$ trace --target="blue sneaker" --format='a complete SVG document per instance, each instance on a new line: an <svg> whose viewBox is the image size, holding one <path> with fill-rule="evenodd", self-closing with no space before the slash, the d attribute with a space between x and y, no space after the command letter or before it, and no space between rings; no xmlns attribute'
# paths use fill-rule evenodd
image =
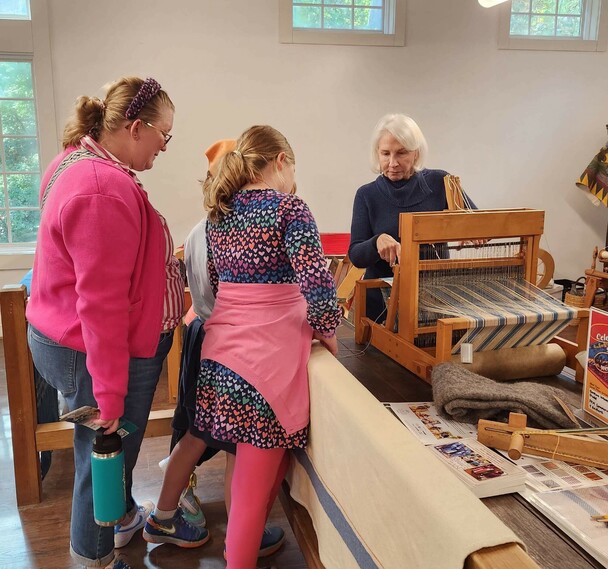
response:
<svg viewBox="0 0 608 569"><path fill-rule="evenodd" d="M112 569L132 569L131 565L128 564L126 560L120 557L118 557L114 560L113 564Z"/></svg>
<svg viewBox="0 0 608 569"><path fill-rule="evenodd" d="M207 529L194 526L184 519L183 513L179 507L172 518L164 520L159 520L152 514L149 515L145 524L143 532L143 536L146 541L152 543L169 543L177 545L181 547L192 548L201 546L209 540L210 536Z"/></svg>
<svg viewBox="0 0 608 569"><path fill-rule="evenodd" d="M285 533L279 526L266 526L262 538L260 549L257 557L266 557L275 553L283 544L285 540ZM224 543L224 559L227 559L226 554L226 547Z"/></svg>
<svg viewBox="0 0 608 569"><path fill-rule="evenodd" d="M197 527L206 527L206 519L199 498L195 495L194 490L197 484L197 478L195 473L193 472L190 476L189 484L182 494L179 501L179 505L184 515L184 517L188 522Z"/></svg>
<svg viewBox="0 0 608 569"><path fill-rule="evenodd" d="M266 526L262 538L260 549L257 557L266 557L275 553L283 544L285 540L285 534L281 527L275 526Z"/></svg>
<svg viewBox="0 0 608 569"><path fill-rule="evenodd" d="M155 507L153 503L149 501L145 501L140 505L138 505L134 515L128 524L121 525L121 524L114 526L114 544L115 548L121 548L127 545L131 540L135 533L143 528L147 517L151 514Z"/></svg>

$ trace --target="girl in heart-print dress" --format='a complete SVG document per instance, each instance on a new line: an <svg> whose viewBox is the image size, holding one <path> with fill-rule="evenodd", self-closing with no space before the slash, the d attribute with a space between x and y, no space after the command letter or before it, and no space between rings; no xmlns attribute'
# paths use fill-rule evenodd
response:
<svg viewBox="0 0 608 569"><path fill-rule="evenodd" d="M207 227L208 272L217 300L211 316L206 322L201 365L195 400L196 410L194 423L172 452L163 487L164 493L168 475L178 488L183 488L205 445L203 438L235 443L237 448L235 465L231 488L232 494L226 539L227 569L254 569L265 522L288 465L287 449L306 447L309 417L307 364L313 339L318 339L333 355L337 353L335 330L341 320L341 312L337 305L334 280L327 268L316 223L306 203L295 195L295 160L292 149L283 135L270 126L254 126L238 138L236 149L222 159L216 176L204 183L205 206L209 213ZM183 480L175 475L176 470L183 471Z"/></svg>

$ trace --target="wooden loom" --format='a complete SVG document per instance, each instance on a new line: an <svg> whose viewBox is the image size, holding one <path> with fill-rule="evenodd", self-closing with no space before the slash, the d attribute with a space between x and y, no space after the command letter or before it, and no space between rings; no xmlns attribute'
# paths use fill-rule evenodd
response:
<svg viewBox="0 0 608 569"><path fill-rule="evenodd" d="M400 214L401 264L395 270L385 324L379 324L366 317L366 293L368 288L383 288L391 286L382 279L363 280L357 283L355 302L355 341L361 344L369 342L384 353L429 383L432 369L437 363L451 361L454 332L468 329L472 325L468 318L455 317L441 318L432 327L420 325L418 320L420 275L422 271L479 268L522 267L525 281L536 283L539 244L544 225L544 211L530 209L503 209L499 210L451 211ZM420 260L420 249L423 244L496 239L516 239L521 241L521 254L516 256L469 259L442 259ZM575 342L556 337L551 341L560 345L566 355L566 365L576 370L576 380L582 381L583 371L574 356L585 346L589 311L583 308L576 313L580 321ZM420 335L436 333L435 346L422 348L414 342ZM399 323L397 332L395 326L397 314Z"/></svg>

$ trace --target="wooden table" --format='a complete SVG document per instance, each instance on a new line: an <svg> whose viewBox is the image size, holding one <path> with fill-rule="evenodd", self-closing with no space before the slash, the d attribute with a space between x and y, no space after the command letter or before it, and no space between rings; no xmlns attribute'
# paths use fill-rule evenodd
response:
<svg viewBox="0 0 608 569"><path fill-rule="evenodd" d="M529 555L544 569L602 569L603 565L594 559L517 494L512 494L488 498L483 500L493 513L515 532L527 546ZM375 396L382 402L432 401L432 387L371 346L366 348L354 342L354 329L346 324L339 328L340 352L338 357L343 365ZM541 381L565 390L580 393L581 385L574 382L555 377Z"/></svg>

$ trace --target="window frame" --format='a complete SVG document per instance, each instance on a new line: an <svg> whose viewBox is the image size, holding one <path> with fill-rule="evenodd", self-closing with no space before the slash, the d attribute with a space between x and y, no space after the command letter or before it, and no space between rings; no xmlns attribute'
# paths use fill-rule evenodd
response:
<svg viewBox="0 0 608 569"><path fill-rule="evenodd" d="M0 61L29 61L32 65L32 76L34 92L34 100L37 124L37 137L39 156L40 177L43 175L46 165L50 163L58 151L58 146L50 44L48 8L47 0L30 0L31 20L0 19ZM0 244L0 254L29 254L34 252L37 242ZM6 209L10 213L10 206Z"/></svg>
<svg viewBox="0 0 608 569"><path fill-rule="evenodd" d="M293 0L279 0L279 39L280 43L298 44L345 45L368 46L400 47L405 45L406 4L406 0L386 0L394 4L390 8L393 15L391 24L395 32L390 35L383 32L356 30L333 30L299 29L293 29Z"/></svg>
<svg viewBox="0 0 608 569"><path fill-rule="evenodd" d="M574 39L565 37L545 36L510 36L511 1L503 3L500 7L499 38L498 49L539 50L552 51L576 51L597 52L606 51L608 44L608 0L591 0L599 3L599 9L598 36L596 40Z"/></svg>

